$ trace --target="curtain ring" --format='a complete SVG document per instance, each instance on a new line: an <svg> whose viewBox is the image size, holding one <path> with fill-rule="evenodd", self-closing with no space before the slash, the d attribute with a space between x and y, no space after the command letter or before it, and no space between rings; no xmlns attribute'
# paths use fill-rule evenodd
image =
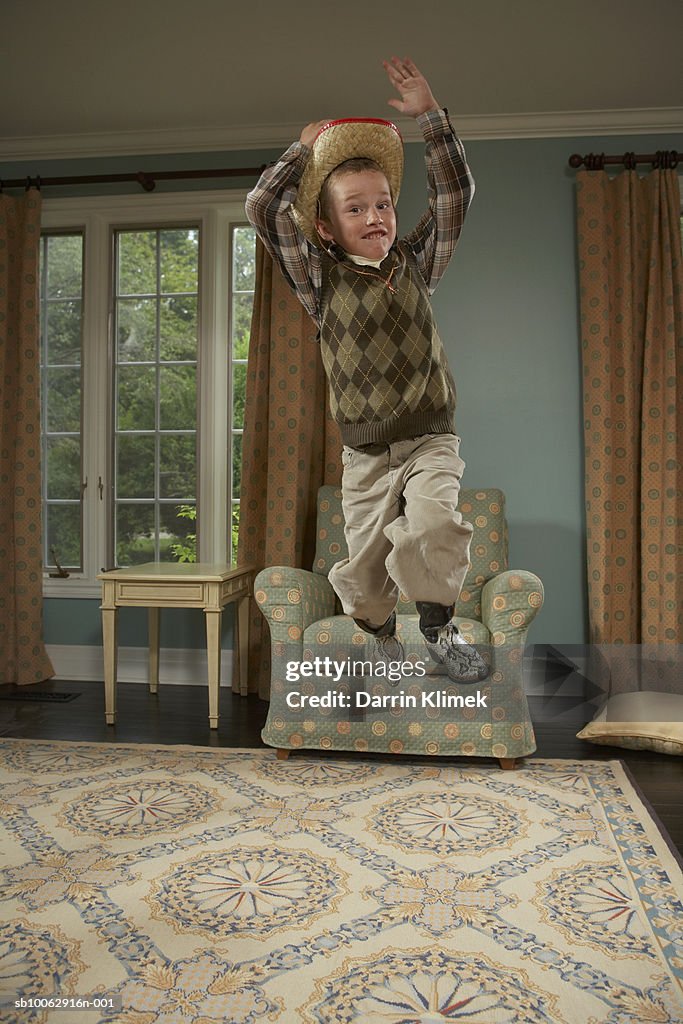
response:
<svg viewBox="0 0 683 1024"><path fill-rule="evenodd" d="M31 188L32 187L31 183L31 179L29 175L27 175L26 180L25 187L25 191L28 192Z"/></svg>
<svg viewBox="0 0 683 1024"><path fill-rule="evenodd" d="M630 170L636 170L636 163L635 152L626 152L623 158L623 162L625 169Z"/></svg>
<svg viewBox="0 0 683 1024"><path fill-rule="evenodd" d="M677 151L667 151L661 150L656 152L654 161L653 162L653 168L658 169L675 169L678 163L678 155Z"/></svg>
<svg viewBox="0 0 683 1024"><path fill-rule="evenodd" d="M585 163L587 168L592 171L604 169L605 155L604 153L600 154L590 153L585 159Z"/></svg>

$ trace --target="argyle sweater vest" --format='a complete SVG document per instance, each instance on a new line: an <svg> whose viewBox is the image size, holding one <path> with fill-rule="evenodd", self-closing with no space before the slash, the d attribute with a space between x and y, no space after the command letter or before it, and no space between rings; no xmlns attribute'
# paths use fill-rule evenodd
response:
<svg viewBox="0 0 683 1024"><path fill-rule="evenodd" d="M323 364L330 383L331 411L340 428L343 443L351 447L403 439L430 433L454 432L455 387L433 316L429 294L410 250L393 248L379 269L358 266L348 259L338 262L327 256L323 258L320 339Z"/></svg>

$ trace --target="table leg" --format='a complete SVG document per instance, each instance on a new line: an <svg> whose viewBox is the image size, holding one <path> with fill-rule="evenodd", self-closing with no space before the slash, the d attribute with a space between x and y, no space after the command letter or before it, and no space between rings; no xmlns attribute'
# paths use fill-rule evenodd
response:
<svg viewBox="0 0 683 1024"><path fill-rule="evenodd" d="M249 594L245 594L238 602L237 628L237 642L236 647L238 662L240 696L248 696L248 669L250 605Z"/></svg>
<svg viewBox="0 0 683 1024"><path fill-rule="evenodd" d="M160 628L160 609L157 607L150 607L148 613L148 636L149 658L149 689L150 693L158 693L159 673Z"/></svg>
<svg viewBox="0 0 683 1024"><path fill-rule="evenodd" d="M208 671L209 721L210 729L218 728L219 707L220 665L221 655L220 643L221 637L221 611L205 609L206 623Z"/></svg>
<svg viewBox="0 0 683 1024"><path fill-rule="evenodd" d="M116 718L116 690L117 668L117 608L102 608L105 699L105 714L106 724L111 725L115 724Z"/></svg>

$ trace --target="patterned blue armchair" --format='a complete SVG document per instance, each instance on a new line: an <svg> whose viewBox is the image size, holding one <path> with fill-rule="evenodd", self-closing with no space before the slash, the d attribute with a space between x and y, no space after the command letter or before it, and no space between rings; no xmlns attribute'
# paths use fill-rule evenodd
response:
<svg viewBox="0 0 683 1024"><path fill-rule="evenodd" d="M484 756L497 758L503 768L514 768L516 759L535 751L535 739L523 685L523 656L528 627L543 603L543 586L537 576L526 570L509 570L505 498L500 489L461 489L459 507L464 519L472 523L471 566L456 608L456 621L465 639L477 645L492 666L489 677L480 684L456 684L431 662L419 629L415 605L401 598L397 610L397 627L409 662L399 681L355 672L372 661L372 641L341 609L327 576L333 564L346 555L340 488L325 485L318 493L317 546L313 571L287 567L266 568L255 577L255 597L270 627L272 664L270 707L262 738L283 758L296 748L431 755ZM303 662L323 666L325 657L350 670L337 680L298 675L295 668ZM328 699L339 706L310 706L324 692L347 695Z"/></svg>

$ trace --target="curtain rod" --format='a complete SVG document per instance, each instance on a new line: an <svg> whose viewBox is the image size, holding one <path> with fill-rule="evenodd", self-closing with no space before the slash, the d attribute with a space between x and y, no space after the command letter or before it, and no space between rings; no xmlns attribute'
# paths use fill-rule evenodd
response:
<svg viewBox="0 0 683 1024"><path fill-rule="evenodd" d="M56 177L27 176L19 179L0 179L0 193L3 187L19 187L24 186L27 190L32 187L70 185L128 182L136 182L147 192L153 191L157 181L205 178L234 177L258 177L267 165L263 165L257 168L250 167L240 168L147 172L143 171L115 174Z"/></svg>
<svg viewBox="0 0 683 1024"><path fill-rule="evenodd" d="M31 176L15 179L0 179L0 193L4 187L13 188L24 186L27 190L32 187L101 184L136 182L147 192L154 191L157 181L229 177L258 177L265 169L267 164L256 167L147 172L143 171L116 174L51 177ZM674 151L658 151L653 154L638 154L627 152L622 155L588 154L584 156L572 154L569 159L569 165L576 169L584 166L590 170L601 170L607 165L620 165L633 170L637 164L648 163L661 168L676 168L683 155Z"/></svg>
<svg viewBox="0 0 683 1024"><path fill-rule="evenodd" d="M591 153L585 156L574 154L569 158L569 165L573 168L584 166L589 170L601 170L606 165L622 165L628 169L634 169L638 163L651 163L655 168L672 169L677 167L679 158L683 159L683 155L674 150L672 151L658 151L653 154L638 155L632 152L627 152L620 156L612 155L607 157L604 153L598 154Z"/></svg>

